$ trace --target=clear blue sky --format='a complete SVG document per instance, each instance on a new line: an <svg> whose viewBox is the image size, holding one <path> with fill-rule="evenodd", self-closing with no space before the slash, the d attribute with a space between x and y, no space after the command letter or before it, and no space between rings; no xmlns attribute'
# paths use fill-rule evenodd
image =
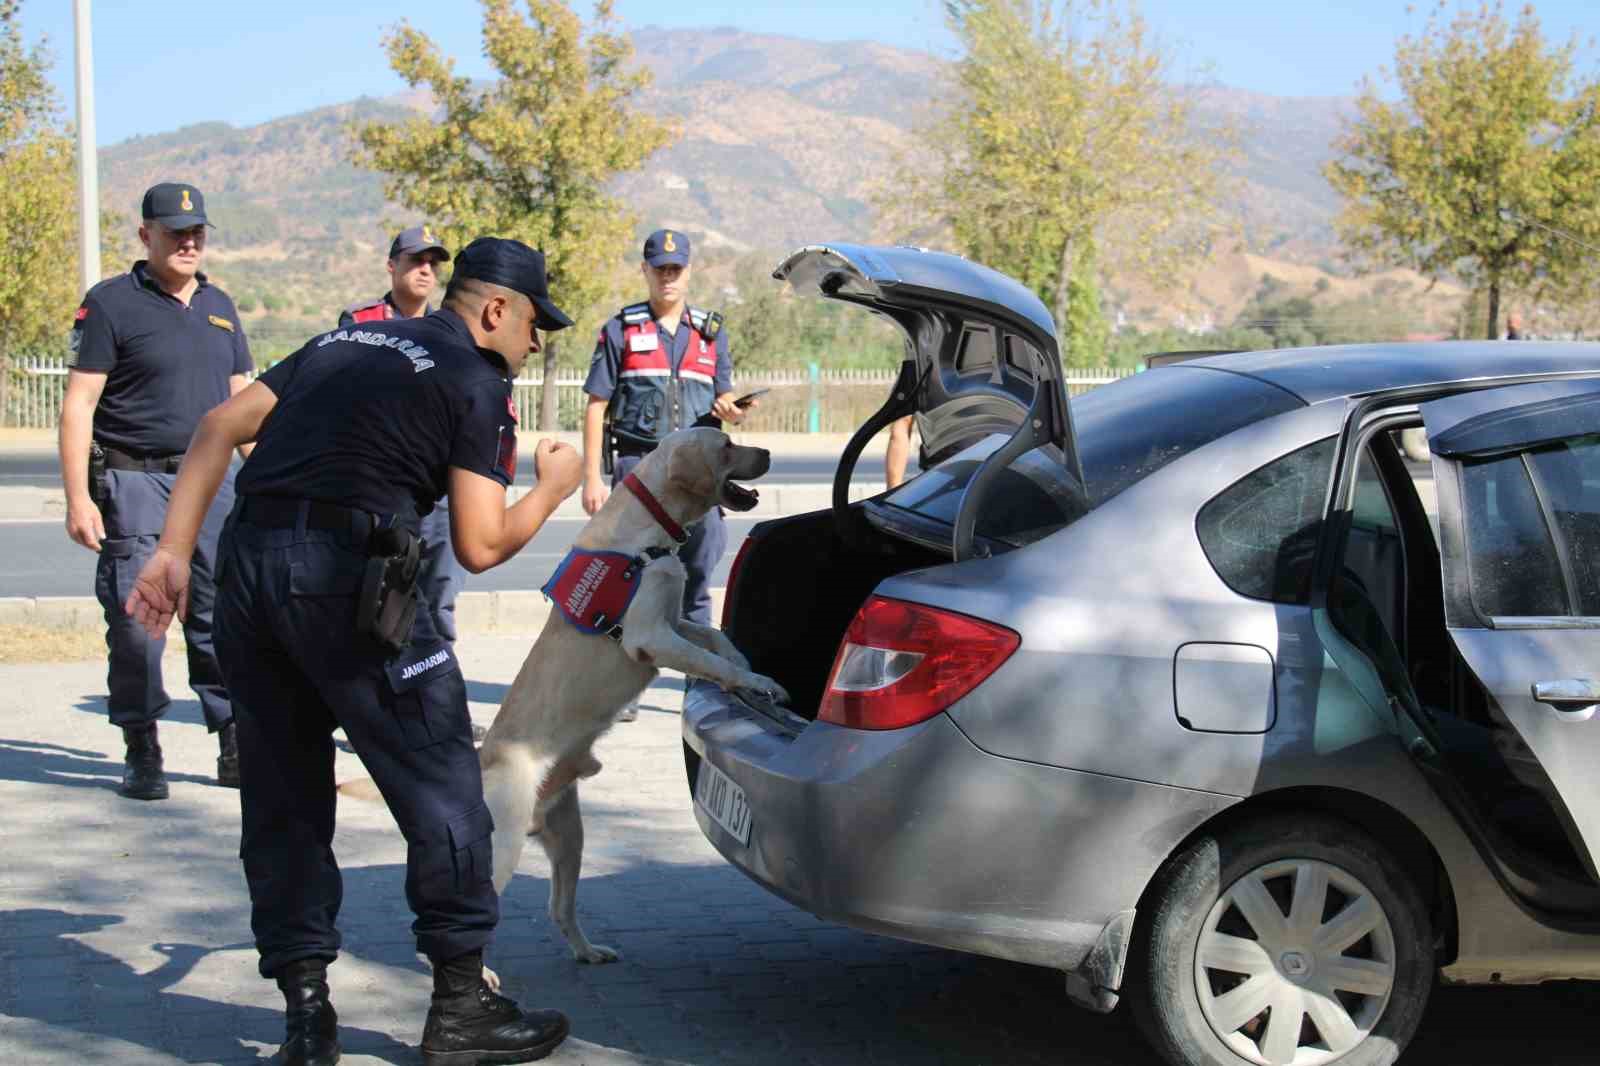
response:
<svg viewBox="0 0 1600 1066"><path fill-rule="evenodd" d="M382 31L405 17L459 60L459 69L472 76L489 75L482 57L477 0L386 0L293 0L211 3L180 0L95 0L93 6L98 142L106 144L195 122L220 119L240 126L364 95L389 95L405 87L389 69L379 42ZM1176 54L1180 73L1200 73L1226 85L1286 96L1344 95L1353 92L1360 78L1391 59L1396 36L1419 29L1424 19L1402 0L1321 0L1307 5L1261 0L1145 0L1141 7L1151 25ZM952 49L936 0L809 0L805 2L616 0L617 13L629 28L723 26L826 40L866 39L948 55ZM69 115L73 106L73 0L23 0L22 23L29 39L47 34L56 58L55 81ZM1536 0L1534 5L1550 39L1600 37L1600 0ZM1589 45L1580 51L1581 66L1593 70L1597 49ZM1421 12L1433 7L1429 0L1415 0Z"/></svg>

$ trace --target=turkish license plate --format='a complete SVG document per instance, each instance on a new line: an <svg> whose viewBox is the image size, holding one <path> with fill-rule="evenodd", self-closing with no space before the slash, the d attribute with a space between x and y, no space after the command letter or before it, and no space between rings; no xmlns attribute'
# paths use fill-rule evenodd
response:
<svg viewBox="0 0 1600 1066"><path fill-rule="evenodd" d="M751 828L751 813L743 789L708 761L702 760L696 782L695 801L715 821L743 845L748 845Z"/></svg>

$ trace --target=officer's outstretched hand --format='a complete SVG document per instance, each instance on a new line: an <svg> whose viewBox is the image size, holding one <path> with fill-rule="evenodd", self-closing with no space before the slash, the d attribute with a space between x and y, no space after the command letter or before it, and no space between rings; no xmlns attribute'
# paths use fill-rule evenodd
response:
<svg viewBox="0 0 1600 1066"><path fill-rule="evenodd" d="M101 542L106 536L103 517L99 508L91 499L85 498L75 503L69 501L66 519L66 527L69 537L75 542L95 552L100 552Z"/></svg>
<svg viewBox="0 0 1600 1066"><path fill-rule="evenodd" d="M187 619L190 577L190 560L166 548L158 547L142 569L125 604L125 611L154 639L164 635L175 614L180 619Z"/></svg>
<svg viewBox="0 0 1600 1066"><path fill-rule="evenodd" d="M577 489L582 479L582 458L579 452L570 445L547 438L538 440L535 452L535 470L539 485L560 500L566 499Z"/></svg>

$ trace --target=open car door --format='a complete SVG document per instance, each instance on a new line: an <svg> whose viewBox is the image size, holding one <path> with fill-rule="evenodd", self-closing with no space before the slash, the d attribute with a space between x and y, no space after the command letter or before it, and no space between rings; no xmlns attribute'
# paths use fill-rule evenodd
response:
<svg viewBox="0 0 1600 1066"><path fill-rule="evenodd" d="M925 452L934 463L988 434L1004 432L1009 438L967 482L953 530L953 554L957 561L974 554L975 521L985 492L1015 459L1034 448L1048 447L1080 488L1083 480L1064 387L1054 321L1036 296L1012 278L958 256L915 248L837 244L807 246L791 254L772 274L796 292L858 304L897 323L907 339L907 356L887 404L858 429L842 455L833 485L833 510L842 536L854 540L847 492L855 464L868 440L898 417L916 414Z"/></svg>
<svg viewBox="0 0 1600 1066"><path fill-rule="evenodd" d="M1465 393L1421 405L1437 486L1446 619L1453 642L1488 694L1490 709L1523 740L1548 781L1525 782L1542 791L1562 818L1575 850L1598 881L1595 857L1600 856L1600 645L1600 378L1550 380Z"/></svg>

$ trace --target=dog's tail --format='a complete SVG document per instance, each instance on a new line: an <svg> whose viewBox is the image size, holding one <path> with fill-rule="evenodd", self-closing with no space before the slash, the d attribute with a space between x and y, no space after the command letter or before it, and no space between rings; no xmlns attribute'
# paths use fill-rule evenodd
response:
<svg viewBox="0 0 1600 1066"><path fill-rule="evenodd" d="M340 794L360 801L371 802L383 802L383 797L375 782L369 778L363 778L345 782L335 786Z"/></svg>

